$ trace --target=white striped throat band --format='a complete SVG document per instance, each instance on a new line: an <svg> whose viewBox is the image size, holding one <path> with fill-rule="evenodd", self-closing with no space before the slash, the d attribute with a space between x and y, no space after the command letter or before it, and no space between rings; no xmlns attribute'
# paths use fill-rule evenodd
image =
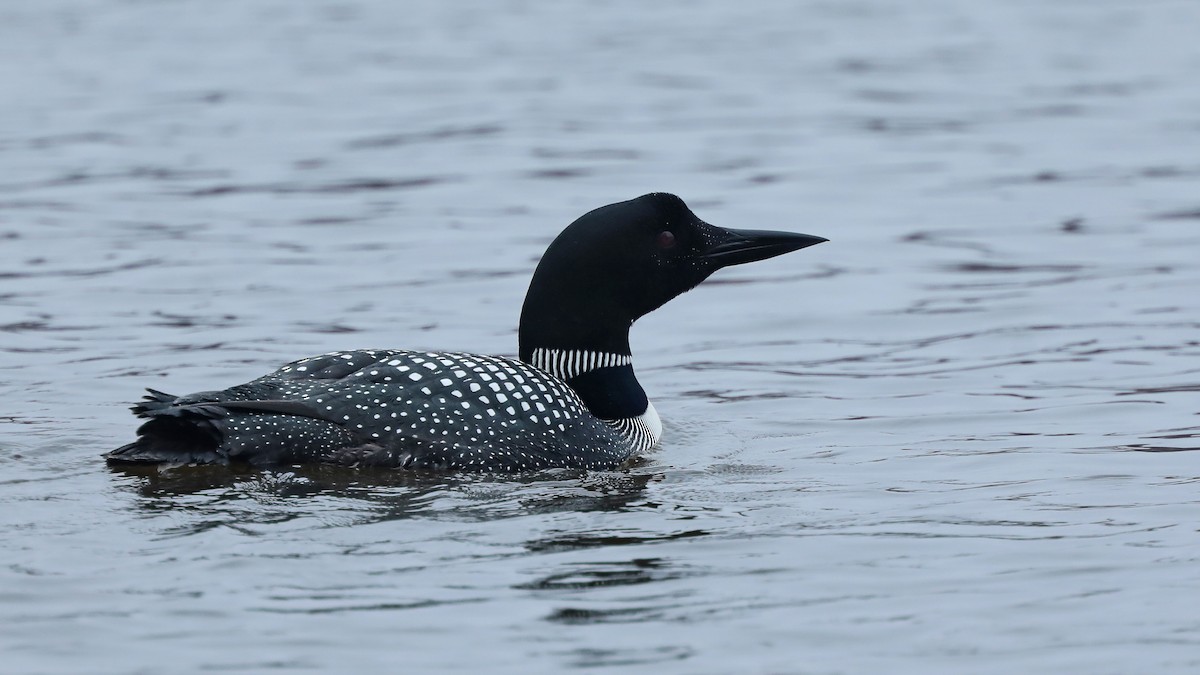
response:
<svg viewBox="0 0 1200 675"><path fill-rule="evenodd" d="M531 365L562 379L567 380L597 369L607 367L627 366L632 364L631 356L613 353L587 350L566 350L542 348L535 348L532 354Z"/></svg>

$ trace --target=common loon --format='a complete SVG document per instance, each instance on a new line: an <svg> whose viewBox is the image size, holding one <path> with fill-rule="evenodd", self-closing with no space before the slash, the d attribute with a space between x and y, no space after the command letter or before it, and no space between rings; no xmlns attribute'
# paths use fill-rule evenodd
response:
<svg viewBox="0 0 1200 675"><path fill-rule="evenodd" d="M553 241L536 267L519 319L519 359L471 354L391 350L340 351L299 360L243 385L179 397L153 390L131 410L147 420L138 430L138 440L104 455L109 464L278 464L321 463L425 470L506 472L557 467L610 470L659 442L663 427L633 370L628 335L632 322L699 284L719 268L766 259L826 241L821 237L785 232L720 229L697 218L677 195L654 193L593 210L573 222Z"/></svg>

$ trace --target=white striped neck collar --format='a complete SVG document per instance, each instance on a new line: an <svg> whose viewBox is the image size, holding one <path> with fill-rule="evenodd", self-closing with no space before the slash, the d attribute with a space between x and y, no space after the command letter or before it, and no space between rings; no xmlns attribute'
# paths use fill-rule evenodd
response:
<svg viewBox="0 0 1200 675"><path fill-rule="evenodd" d="M601 368L627 366L632 365L631 355L589 350L573 350L546 348L535 348L531 354L530 364L563 380L569 380L584 374Z"/></svg>

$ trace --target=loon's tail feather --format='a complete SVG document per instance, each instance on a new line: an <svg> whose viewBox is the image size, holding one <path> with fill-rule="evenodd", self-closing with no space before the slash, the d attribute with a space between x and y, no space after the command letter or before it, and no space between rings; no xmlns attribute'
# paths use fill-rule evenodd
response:
<svg viewBox="0 0 1200 675"><path fill-rule="evenodd" d="M150 464L228 464L228 459L219 450L224 434L217 421L226 415L216 403L198 403L179 405L180 397L152 389L147 389L148 394L130 409L138 416L149 419L137 430L138 438L133 442L106 453L104 457L111 465Z"/></svg>
<svg viewBox="0 0 1200 675"><path fill-rule="evenodd" d="M227 464L229 459L219 452L221 433L210 418L203 416L182 416L177 413L173 415L155 415L138 429L138 439L103 455L110 465L148 464Z"/></svg>
<svg viewBox="0 0 1200 675"><path fill-rule="evenodd" d="M106 461L112 465L144 465L229 464L236 462L263 464L318 457L330 448L365 446L365 441L303 402L284 400L211 400L223 392L203 392L182 398L149 389L149 395L132 408L136 415L148 420L137 430L138 440L104 454Z"/></svg>
<svg viewBox="0 0 1200 675"><path fill-rule="evenodd" d="M148 395L144 396L142 401L133 405L131 409L134 413L140 416L170 407L179 397L149 388L147 388Z"/></svg>

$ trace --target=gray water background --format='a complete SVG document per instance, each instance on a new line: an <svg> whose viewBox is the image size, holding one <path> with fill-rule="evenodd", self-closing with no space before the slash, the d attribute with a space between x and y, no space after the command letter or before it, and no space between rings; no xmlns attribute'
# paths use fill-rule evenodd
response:
<svg viewBox="0 0 1200 675"><path fill-rule="evenodd" d="M942 0L572 2L11 0L0 6L0 669L5 673L381 672L926 673L1195 673L1200 666L1200 453L1200 270L1200 4L1189 0L958 1ZM665 445L629 472L427 481L385 473L325 470L185 471L150 477L108 470L97 455L131 439L136 423L124 408L145 385L180 393L240 383L297 357L344 348L395 347L514 353L517 311L532 267L551 237L585 210L654 190L674 191L713 224L823 234L832 242L765 263L728 270L638 323L632 335L639 376L666 421Z"/></svg>

